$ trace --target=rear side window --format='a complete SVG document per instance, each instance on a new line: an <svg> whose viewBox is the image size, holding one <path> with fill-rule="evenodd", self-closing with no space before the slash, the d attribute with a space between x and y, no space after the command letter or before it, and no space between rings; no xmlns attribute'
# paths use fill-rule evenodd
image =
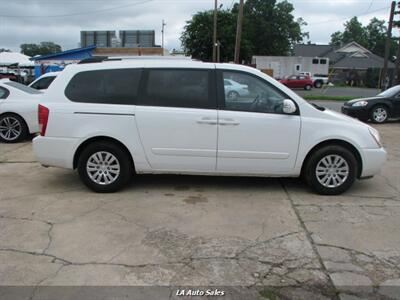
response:
<svg viewBox="0 0 400 300"><path fill-rule="evenodd" d="M33 88L39 90L47 89L54 80L55 78L55 76L47 76L49 77L45 77L37 81L33 84L32 83L31 88Z"/></svg>
<svg viewBox="0 0 400 300"><path fill-rule="evenodd" d="M9 93L10 92L6 89L2 87L0 87L0 99L6 99L8 97Z"/></svg>
<svg viewBox="0 0 400 300"><path fill-rule="evenodd" d="M75 102L94 103L117 104L131 105L135 104L142 71L141 69L113 69L109 70L84 71L79 73L74 76L66 87L65 94L68 99Z"/></svg>
<svg viewBox="0 0 400 300"><path fill-rule="evenodd" d="M205 109L210 108L216 108L216 102L210 87L210 70L195 70L173 69L151 69L148 72L143 98L139 99L139 105L173 107L196 108L201 108Z"/></svg>
<svg viewBox="0 0 400 300"><path fill-rule="evenodd" d="M14 81L8 81L4 83L4 84L28 94L40 94L42 93L32 88Z"/></svg>

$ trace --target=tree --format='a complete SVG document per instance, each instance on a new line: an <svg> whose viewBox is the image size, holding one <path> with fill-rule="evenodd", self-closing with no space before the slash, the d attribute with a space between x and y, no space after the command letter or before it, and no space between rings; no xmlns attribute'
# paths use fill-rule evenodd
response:
<svg viewBox="0 0 400 300"><path fill-rule="evenodd" d="M6 48L0 48L0 53L3 52L11 52L11 50Z"/></svg>
<svg viewBox="0 0 400 300"><path fill-rule="evenodd" d="M343 33L339 31L334 32L331 36L331 45L336 46L340 46L342 44L343 38Z"/></svg>
<svg viewBox="0 0 400 300"><path fill-rule="evenodd" d="M345 28L343 32L338 31L333 33L331 36L331 45L338 46L354 41L366 48L377 55L384 57L386 38L387 28L384 20L380 20L375 17L371 19L368 25L364 26L358 21L357 17L353 17L353 18L344 24ZM395 41L392 41L390 51L390 56L395 55L396 43Z"/></svg>
<svg viewBox="0 0 400 300"><path fill-rule="evenodd" d="M61 46L52 42L42 42L38 44L31 43L29 44L23 44L20 46L21 50L21 53L32 57L38 55L44 55L57 53L62 51L62 50Z"/></svg>
<svg viewBox="0 0 400 300"><path fill-rule="evenodd" d="M344 43L348 43L354 41L363 46L366 47L368 42L366 28L361 25L363 24L358 21L357 17L354 17L348 21L344 24L345 28L345 29L342 35L342 42Z"/></svg>
<svg viewBox="0 0 400 300"><path fill-rule="evenodd" d="M272 0L248 0L244 7L244 15L243 36L251 42L251 52L246 59L250 58L254 55L287 55L291 50L293 45L302 41L304 37L309 35L306 33L302 33L301 26L306 25L302 18L295 20L293 14L294 8L292 4L286 1L279 2Z"/></svg>
<svg viewBox="0 0 400 300"><path fill-rule="evenodd" d="M385 21L384 20L380 20L374 17L366 27L367 37L368 35L367 42L367 48L374 53L381 56L384 56L386 39L387 29L385 25ZM393 42L392 44L392 48L396 48ZM393 53L394 55L394 49L392 49Z"/></svg>
<svg viewBox="0 0 400 300"><path fill-rule="evenodd" d="M302 32L301 27L306 23L301 19L295 20L292 14L294 9L292 4L286 1L278 2L275 0L247 0L244 6L244 12L243 29L241 45L241 60L250 61L253 55L287 55L291 50L293 44L302 41L307 34ZM212 25L213 11L206 11L195 14L190 21L187 22L181 37L181 42L186 53L191 55L195 58L207 61L210 61L212 56L212 34L213 30ZM218 10L218 40L221 45L221 61L233 61L238 10L238 3L230 10Z"/></svg>
<svg viewBox="0 0 400 300"><path fill-rule="evenodd" d="M212 38L213 26L213 10L199 12L193 16L192 20L188 21L181 36L181 41L185 52L189 54L194 58L209 62L212 58L212 44L213 36ZM221 59L226 61L233 60L234 46L234 40L236 31L234 15L229 10L218 10L217 14L218 22L218 40L220 43L220 53Z"/></svg>

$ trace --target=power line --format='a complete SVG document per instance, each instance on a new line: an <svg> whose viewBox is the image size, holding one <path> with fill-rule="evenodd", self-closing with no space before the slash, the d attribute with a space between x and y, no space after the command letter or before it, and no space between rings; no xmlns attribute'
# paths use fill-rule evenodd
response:
<svg viewBox="0 0 400 300"><path fill-rule="evenodd" d="M120 9L134 6L144 4L146 3L156 1L154 0L144 0L146 1L141 1L125 5L118 6L109 8L94 10L90 11L73 13L69 14L53 15L0 15L0 17L11 18L50 18L67 17L84 15L101 13Z"/></svg>
<svg viewBox="0 0 400 300"><path fill-rule="evenodd" d="M314 25L327 23L341 21L347 20L353 17L359 17L367 15L390 8L390 6L386 6L366 13L361 14L357 16L348 17L344 18L336 19L327 20L319 22L314 22L306 24L308 25Z"/></svg>

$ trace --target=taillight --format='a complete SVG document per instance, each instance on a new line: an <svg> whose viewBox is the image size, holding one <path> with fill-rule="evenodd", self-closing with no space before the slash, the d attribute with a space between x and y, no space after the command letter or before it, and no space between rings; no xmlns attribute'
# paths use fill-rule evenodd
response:
<svg viewBox="0 0 400 300"><path fill-rule="evenodd" d="M49 114L49 109L46 107L39 104L38 111L39 128L41 137L42 136L45 136L48 120Z"/></svg>

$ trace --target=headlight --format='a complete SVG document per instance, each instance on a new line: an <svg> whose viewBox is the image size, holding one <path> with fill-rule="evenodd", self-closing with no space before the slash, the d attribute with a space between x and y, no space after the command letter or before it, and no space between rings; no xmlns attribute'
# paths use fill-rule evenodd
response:
<svg viewBox="0 0 400 300"><path fill-rule="evenodd" d="M368 104L368 102L363 100L364 101L358 101L352 104L352 106L360 107L367 106Z"/></svg>
<svg viewBox="0 0 400 300"><path fill-rule="evenodd" d="M368 128L371 135L372 136L379 147L383 147L383 144L382 146L380 135L378 131L373 128Z"/></svg>

